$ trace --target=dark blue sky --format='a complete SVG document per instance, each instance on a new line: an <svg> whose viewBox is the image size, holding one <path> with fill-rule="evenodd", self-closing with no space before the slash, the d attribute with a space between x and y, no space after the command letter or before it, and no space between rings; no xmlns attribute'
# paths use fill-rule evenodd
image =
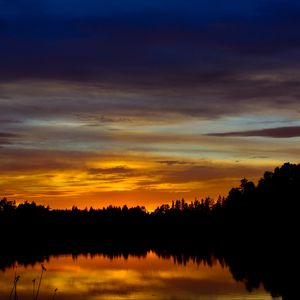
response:
<svg viewBox="0 0 300 300"><path fill-rule="evenodd" d="M289 67L299 60L300 32L300 5L298 1L254 1L198 1L194 0L150 1L75 1L52 1L14 0L16 1L0 1L0 34L1 44L0 79L50 79L84 81L89 80L108 80L113 83L137 84L137 80L144 84L155 85L157 80L160 85L180 85L184 87L191 84L206 84L206 80L222 81L235 78L241 70L277 69L279 67Z"/></svg>

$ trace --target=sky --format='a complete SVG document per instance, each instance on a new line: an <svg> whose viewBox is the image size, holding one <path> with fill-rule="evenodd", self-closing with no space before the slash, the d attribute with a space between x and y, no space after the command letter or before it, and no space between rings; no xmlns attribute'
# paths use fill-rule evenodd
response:
<svg viewBox="0 0 300 300"><path fill-rule="evenodd" d="M183 198L189 201L196 198L225 196L232 187L238 186L241 178L257 181L266 170L271 170L285 162L300 163L300 1L282 0L213 0L209 1L175 0L0 0L0 196L19 201L28 200L58 208L82 207L114 205L145 206L151 210L160 204Z"/></svg>

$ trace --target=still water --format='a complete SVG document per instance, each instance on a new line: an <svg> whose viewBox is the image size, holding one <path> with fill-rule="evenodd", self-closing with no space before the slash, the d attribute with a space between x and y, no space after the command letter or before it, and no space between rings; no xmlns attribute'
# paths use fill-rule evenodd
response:
<svg viewBox="0 0 300 300"><path fill-rule="evenodd" d="M112 258L102 255L80 255L75 257L71 255L53 256L43 262L47 271L43 271L38 300L49 300L54 299L58 300L67 299L81 300L112 299L130 299L147 300L151 299L188 300L219 300L232 299L247 300L251 299L264 300L273 299L270 295L261 288L249 293L243 283L235 281L227 268L222 266L216 261L210 266L203 263L198 264L191 261L185 264L178 264L171 258L161 258L151 251L142 257L130 256L126 257L122 256ZM33 299L33 293L36 295L41 275L41 264L35 264L24 267L20 265L8 268L0 273L0 299L8 299L13 287L15 275L20 276L17 286L17 300ZM11 299L14 299L14 292Z"/></svg>

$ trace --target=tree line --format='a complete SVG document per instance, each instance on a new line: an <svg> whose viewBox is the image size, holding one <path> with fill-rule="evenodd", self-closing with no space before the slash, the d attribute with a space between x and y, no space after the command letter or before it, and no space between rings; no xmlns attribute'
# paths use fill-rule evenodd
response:
<svg viewBox="0 0 300 300"><path fill-rule="evenodd" d="M298 233L299 213L298 206L300 195L300 165L286 163L282 166L277 168L272 172L266 172L256 185L246 179L242 179L239 187L233 188L229 191L228 195L215 201L209 198L187 202L184 199L173 201L171 205L164 204L156 208L154 212L149 212L142 206L128 208L125 204L123 207L111 206L100 209L88 208L81 210L75 206L70 210L62 210L52 209L48 206L38 205L34 202L25 202L17 205L14 201L5 199L0 200L0 224L2 231L2 239L12 242L22 239L30 240L34 243L62 241L90 241L94 242L106 240L113 241L136 240L147 242L177 242L184 241L193 243L214 240L235 240L240 232L239 241L253 237L271 240L275 237L285 239L287 243L290 236Z"/></svg>

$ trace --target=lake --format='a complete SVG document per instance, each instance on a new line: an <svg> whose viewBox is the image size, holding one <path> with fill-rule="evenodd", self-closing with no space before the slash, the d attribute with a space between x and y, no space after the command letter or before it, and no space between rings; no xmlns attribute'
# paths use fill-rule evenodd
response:
<svg viewBox="0 0 300 300"><path fill-rule="evenodd" d="M39 295L39 300L54 299L58 300L67 299L82 300L111 299L164 300L168 299L173 300L220 300L245 299L269 300L273 298L261 287L251 292L247 291L243 282L235 282L228 268L224 266L217 260L212 260L209 264L202 261L198 262L191 260L181 263L171 257L162 257L150 251L141 256L128 255L110 256L101 254L93 255L71 255L49 256L43 263L46 269L42 276ZM0 272L0 299L8 299L12 289L15 275L20 276L17 286L17 295L19 300L33 299L33 292L38 290L42 267L40 263L25 265L11 266Z"/></svg>

